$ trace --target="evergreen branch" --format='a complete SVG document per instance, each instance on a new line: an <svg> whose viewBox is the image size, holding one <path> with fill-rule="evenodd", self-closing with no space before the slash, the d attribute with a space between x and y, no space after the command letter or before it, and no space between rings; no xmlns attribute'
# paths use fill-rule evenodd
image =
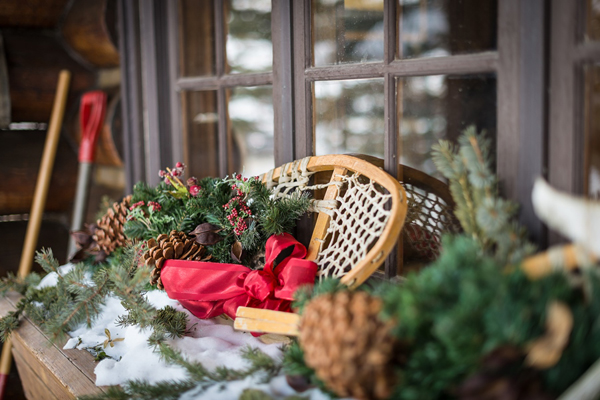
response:
<svg viewBox="0 0 600 400"><path fill-rule="evenodd" d="M260 373L265 373L263 378L265 382L280 373L281 366L267 355L258 349L248 348L242 350L241 356L250 363L250 367L240 370L235 370L220 366L211 372L200 363L187 361L182 354L164 343L159 343L157 346L164 360L184 368L189 376L183 381L163 381L152 384L138 380L130 381L120 387L111 387L104 393L98 395L82 397L82 399L89 400L152 399L176 399L184 393L193 389L195 395L199 394L217 384L244 379L249 376Z"/></svg>

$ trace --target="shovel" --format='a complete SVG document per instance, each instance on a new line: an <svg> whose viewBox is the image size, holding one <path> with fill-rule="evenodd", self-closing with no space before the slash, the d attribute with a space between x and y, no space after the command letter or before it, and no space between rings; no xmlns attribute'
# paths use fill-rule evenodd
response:
<svg viewBox="0 0 600 400"><path fill-rule="evenodd" d="M80 108L80 116L81 140L78 159L79 163L78 179L74 210L72 215L71 232L82 230L86 206L88 202L89 190L91 178L92 167L95 157L95 152L97 140L104 120L106 108L106 94L102 91L92 91L86 93L82 96ZM69 241L69 246L68 253L71 258L77 252L75 241L72 236Z"/></svg>

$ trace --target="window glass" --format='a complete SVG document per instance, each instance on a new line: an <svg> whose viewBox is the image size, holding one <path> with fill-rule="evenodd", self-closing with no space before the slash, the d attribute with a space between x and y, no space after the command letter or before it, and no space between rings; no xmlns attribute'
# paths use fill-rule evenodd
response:
<svg viewBox="0 0 600 400"><path fill-rule="evenodd" d="M586 66L585 77L585 120L584 167L584 192L589 196L600 200L600 64Z"/></svg>
<svg viewBox="0 0 600 400"><path fill-rule="evenodd" d="M227 29L226 48L228 72L233 73L267 72L272 70L273 50L271 35L271 0L227 0L225 4Z"/></svg>
<svg viewBox="0 0 600 400"><path fill-rule="evenodd" d="M586 18L586 26L584 34L585 40L592 41L596 41L600 40L600 0L581 0L585 2L585 6L586 10L585 14Z"/></svg>
<svg viewBox="0 0 600 400"><path fill-rule="evenodd" d="M312 23L313 41L312 45L313 65L317 66L374 61L383 61L384 36L383 19L384 4L383 0L312 0Z"/></svg>
<svg viewBox="0 0 600 400"><path fill-rule="evenodd" d="M337 81L319 81L314 83L315 111L315 149L316 155L347 153L357 153L370 155L383 158L384 154L384 78L347 80Z"/></svg>
<svg viewBox="0 0 600 400"><path fill-rule="evenodd" d="M431 157L431 147L441 139L456 141L464 129L470 125L475 125L479 131L485 129L488 136L495 141L496 127L496 79L494 75L459 76L443 75L423 76L398 79L397 90L399 109L398 121L401 150L400 163L413 167L441 179L443 178L437 171Z"/></svg>
<svg viewBox="0 0 600 400"><path fill-rule="evenodd" d="M179 21L181 21L179 29L180 63L180 76L205 76L214 75L215 71L214 55L215 51L214 30L214 13L212 0L179 0Z"/></svg>
<svg viewBox="0 0 600 400"><path fill-rule="evenodd" d="M398 37L398 58L429 57L435 57L466 53L470 53L496 49L497 21L497 0L399 0L397 18L398 27L397 31Z"/></svg>
<svg viewBox="0 0 600 400"><path fill-rule="evenodd" d="M183 92L181 96L183 115L183 133L184 162L187 166L187 172L188 176L195 176L199 178L210 176L220 176L219 171L218 148L218 120L216 104L216 92L212 91L204 91L202 92Z"/></svg>
<svg viewBox="0 0 600 400"><path fill-rule="evenodd" d="M230 161L230 172L238 172L247 177L259 175L275 167L274 162L274 123L272 86L260 86L256 87L237 87L229 91L229 103L228 107L230 122L230 137L233 145L229 153Z"/></svg>

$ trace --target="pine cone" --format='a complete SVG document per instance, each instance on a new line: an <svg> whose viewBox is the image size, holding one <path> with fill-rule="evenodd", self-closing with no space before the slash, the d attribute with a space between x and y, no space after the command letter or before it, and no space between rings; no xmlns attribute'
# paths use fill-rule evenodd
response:
<svg viewBox="0 0 600 400"><path fill-rule="evenodd" d="M124 234L123 230L132 196L125 197L120 203L113 203L112 207L108 209L107 213L96 223L96 228L94 232L93 237L100 251L107 255L111 253L118 247L123 247L130 243Z"/></svg>
<svg viewBox="0 0 600 400"><path fill-rule="evenodd" d="M305 308L301 322L300 343L304 351L306 364L315 370L319 378L338 395L344 397L355 397L361 399L381 399L389 397L396 383L395 379L394 366L398 359L399 342L390 334L392 324L382 322L378 317L381 307L380 300L364 292L346 292L323 295L311 301Z"/></svg>
<svg viewBox="0 0 600 400"><path fill-rule="evenodd" d="M204 261L210 259L211 256L203 257L206 251L205 247L195 242L195 239L189 237L183 232L172 230L169 235L163 234L159 235L156 239L150 239L147 243L148 248L143 256L144 263L153 269L150 280L151 285L156 285L160 289L164 288L160 279L160 271L165 260L170 259L174 259L198 261Z"/></svg>

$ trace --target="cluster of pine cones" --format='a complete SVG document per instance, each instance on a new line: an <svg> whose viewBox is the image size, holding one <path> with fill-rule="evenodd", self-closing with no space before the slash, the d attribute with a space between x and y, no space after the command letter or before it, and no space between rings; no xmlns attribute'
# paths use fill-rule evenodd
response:
<svg viewBox="0 0 600 400"><path fill-rule="evenodd" d="M164 288L159 275L165 260L172 259L198 261L205 261L210 259L210 255L205 257L206 248L198 243L183 232L174 230L168 235L164 234L159 235L156 239L150 239L147 243L147 249L143 255L142 258L146 266L152 268L150 283L157 286L160 290Z"/></svg>
<svg viewBox="0 0 600 400"><path fill-rule="evenodd" d="M94 224L82 231L72 232L72 234L78 247L78 251L71 258L70 262L77 262L82 260L89 254L95 255L97 261L102 261L117 248L128 245L129 241L123 231L130 205L132 196L127 196L120 202L115 202L108 210L105 215Z"/></svg>

